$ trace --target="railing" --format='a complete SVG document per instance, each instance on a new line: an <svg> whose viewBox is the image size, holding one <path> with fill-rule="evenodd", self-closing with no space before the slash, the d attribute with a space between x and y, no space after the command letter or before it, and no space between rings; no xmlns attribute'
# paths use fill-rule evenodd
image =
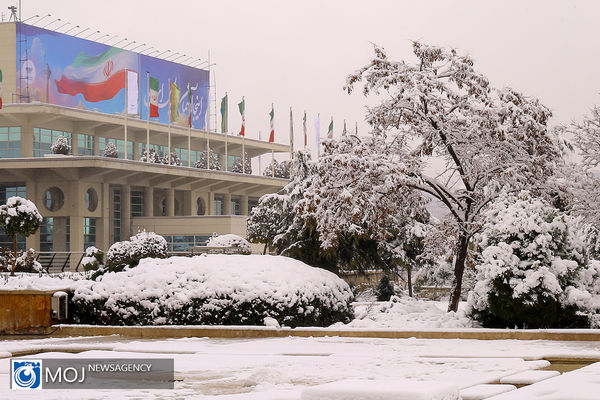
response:
<svg viewBox="0 0 600 400"><path fill-rule="evenodd" d="M72 259L78 259L75 269L77 272L85 253L81 252L60 252L38 252L36 259L42 266L42 267L47 273L64 272L65 269L70 270L70 263Z"/></svg>

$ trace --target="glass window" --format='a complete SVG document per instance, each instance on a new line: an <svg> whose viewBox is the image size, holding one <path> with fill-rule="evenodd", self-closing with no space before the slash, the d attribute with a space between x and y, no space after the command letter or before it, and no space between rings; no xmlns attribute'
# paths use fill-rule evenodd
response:
<svg viewBox="0 0 600 400"><path fill-rule="evenodd" d="M241 199L239 198L231 198L231 200L230 204L231 208L230 207L231 212L230 215L241 215Z"/></svg>
<svg viewBox="0 0 600 400"><path fill-rule="evenodd" d="M21 127L0 127L0 158L17 158L21 157Z"/></svg>
<svg viewBox="0 0 600 400"><path fill-rule="evenodd" d="M34 157L42 157L46 154L51 154L51 146L54 142L60 135L65 136L68 140L70 146L71 142L72 134L69 132L65 132L61 131L42 128L34 128Z"/></svg>
<svg viewBox="0 0 600 400"><path fill-rule="evenodd" d="M221 195L215 195L214 198L214 210L213 215L223 215L224 211L223 207L224 205L224 197Z"/></svg>
<svg viewBox="0 0 600 400"><path fill-rule="evenodd" d="M124 158L124 140L120 139L107 138L103 137L99 137L99 154L102 155L107 143L112 142L116 147L118 151L119 158ZM134 159L133 149L135 144L131 141L128 141L128 155L127 159L132 160Z"/></svg>
<svg viewBox="0 0 600 400"><path fill-rule="evenodd" d="M84 250L91 246L95 246L96 236L96 218L91 218L85 217L83 220L84 245Z"/></svg>
<svg viewBox="0 0 600 400"><path fill-rule="evenodd" d="M113 242L117 242L121 240L121 220L120 216L121 208L121 195L120 188L114 188L113 191Z"/></svg>
<svg viewBox="0 0 600 400"><path fill-rule="evenodd" d="M40 251L44 251L49 252L53 251L53 245L54 217L48 217L44 218L40 226Z"/></svg>
<svg viewBox="0 0 600 400"><path fill-rule="evenodd" d="M158 145L154 144L150 144L150 150L154 150L154 151L158 156L162 157L166 157L166 156L168 152L168 146ZM146 150L146 143L140 143L142 142L138 143L138 151L139 157L145 156ZM178 149L172 149L175 151Z"/></svg>
<svg viewBox="0 0 600 400"><path fill-rule="evenodd" d="M139 217L144 216L144 190L131 190L131 217Z"/></svg>
<svg viewBox="0 0 600 400"><path fill-rule="evenodd" d="M94 155L94 138L92 135L82 134L78 134L77 138L78 140L78 155L82 156L87 155Z"/></svg>

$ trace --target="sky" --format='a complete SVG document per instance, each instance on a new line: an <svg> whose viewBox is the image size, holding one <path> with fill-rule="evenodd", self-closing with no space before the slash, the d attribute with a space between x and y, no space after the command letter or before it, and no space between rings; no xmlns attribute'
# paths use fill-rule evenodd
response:
<svg viewBox="0 0 600 400"><path fill-rule="evenodd" d="M554 114L551 124L567 123L582 118L594 104L600 104L600 76L597 72L600 56L598 49L600 1L466 1L305 0L301 1L267 0L239 1L226 0L204 1L139 1L105 0L101 2L74 0L22 0L22 20L35 15L52 14L36 24L37 17L26 22L43 26L59 18L49 29L71 22L61 32L75 25L89 29L84 35L99 30L90 40L107 34L127 38L121 45L135 41L160 50L206 59L210 53L218 103L226 91L229 96L230 131L237 132L241 121L236 104L245 96L247 137L256 138L261 130L263 139L268 137L271 103L275 111L276 142L289 143L289 109L293 108L296 145L302 145L302 114L306 109L310 148L315 151L314 118L320 113L321 138L325 136L329 121L333 116L335 137L340 135L344 119L352 130L357 122L360 134L368 133L368 127L364 122L366 100L358 91L349 96L343 89L346 76L369 62L373 54L372 43L383 46L392 60L415 61L410 44L415 40L434 45L453 47L474 57L476 69L489 77L493 85L499 87L510 86L530 96L538 97ZM16 1L2 1L6 21L9 7Z"/></svg>

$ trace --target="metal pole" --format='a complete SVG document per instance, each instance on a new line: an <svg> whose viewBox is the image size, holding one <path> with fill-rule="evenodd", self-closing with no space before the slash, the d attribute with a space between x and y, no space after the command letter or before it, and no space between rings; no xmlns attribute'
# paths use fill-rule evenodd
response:
<svg viewBox="0 0 600 400"><path fill-rule="evenodd" d="M124 138L124 159L128 159L128 133L127 129L128 125L128 71L129 70L125 69L125 117Z"/></svg>
<svg viewBox="0 0 600 400"><path fill-rule="evenodd" d="M148 71L147 74L147 97L148 101L147 112L147 135L146 140L147 138L146 157L146 162L149 162L150 152L149 147L150 149L150 143L149 139L150 135L150 127L149 123L150 117L150 95L149 82L150 76Z"/></svg>
<svg viewBox="0 0 600 400"><path fill-rule="evenodd" d="M189 109L189 113L188 134L188 167L191 167L191 133L192 119L193 97L191 91L191 86L188 82L189 99L190 99ZM169 156L170 158L170 153Z"/></svg>
<svg viewBox="0 0 600 400"><path fill-rule="evenodd" d="M168 154L169 152L168 159L168 164L169 166L171 162L170 158L171 146L171 110L172 106L171 81L169 77L168 81L169 89L169 112L168 119L169 117L168 130Z"/></svg>

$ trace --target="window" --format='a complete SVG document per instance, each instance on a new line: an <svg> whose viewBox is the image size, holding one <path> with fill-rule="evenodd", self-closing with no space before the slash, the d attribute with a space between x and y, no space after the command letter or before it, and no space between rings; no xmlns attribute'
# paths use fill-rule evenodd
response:
<svg viewBox="0 0 600 400"><path fill-rule="evenodd" d="M206 241L212 236L204 235L199 235L193 236L189 235L162 235L168 243L168 252L181 252L188 251L190 247L206 246Z"/></svg>
<svg viewBox="0 0 600 400"><path fill-rule="evenodd" d="M204 200L202 197L198 197L196 203L196 215L205 215L206 211L206 208Z"/></svg>
<svg viewBox="0 0 600 400"><path fill-rule="evenodd" d="M144 190L131 190L131 217L140 217L144 216Z"/></svg>
<svg viewBox="0 0 600 400"><path fill-rule="evenodd" d="M168 146L157 145L155 144L150 144L150 150L154 150L154 151L158 156L162 157L166 157L166 156L168 152ZM138 151L139 157L145 156L146 150L146 143L141 143L140 141L138 144Z"/></svg>
<svg viewBox="0 0 600 400"><path fill-rule="evenodd" d="M103 137L99 137L99 154L102 155L107 143L111 142L115 145L118 151L119 158L124 158L124 140L120 139L107 138ZM128 155L127 159L132 160L134 159L133 148L134 143L132 141L128 141Z"/></svg>
<svg viewBox="0 0 600 400"><path fill-rule="evenodd" d="M42 222L40 226L40 251L51 252L53 251L53 245L54 241L53 237L54 225L54 217L46 217L48 218L43 218Z"/></svg>
<svg viewBox="0 0 600 400"><path fill-rule="evenodd" d="M84 250L91 246L95 246L96 236L96 218L92 218L85 217L83 220L84 246Z"/></svg>
<svg viewBox="0 0 600 400"><path fill-rule="evenodd" d="M0 127L0 158L17 158L21 157L21 127Z"/></svg>
<svg viewBox="0 0 600 400"><path fill-rule="evenodd" d="M113 242L117 242L121 240L121 193L120 188L114 188L113 191Z"/></svg>
<svg viewBox="0 0 600 400"><path fill-rule="evenodd" d="M250 215L253 208L257 206L258 204L258 199L256 198L249 198L248 201L248 215Z"/></svg>
<svg viewBox="0 0 600 400"><path fill-rule="evenodd" d="M239 198L233 198L232 196L230 204L230 209L231 210L230 215L241 215L241 199Z"/></svg>
<svg viewBox="0 0 600 400"><path fill-rule="evenodd" d="M46 154L51 154L51 146L54 142L60 135L65 136L68 140L70 146L72 134L69 132L65 132L61 131L42 128L34 128L34 157L42 157Z"/></svg>
<svg viewBox="0 0 600 400"><path fill-rule="evenodd" d="M77 138L78 144L77 149L78 147L78 155L82 156L87 155L94 155L94 138L92 135L82 134L78 134Z"/></svg>
<svg viewBox="0 0 600 400"><path fill-rule="evenodd" d="M64 193L60 188L56 187L52 187L47 190L45 194L45 207L50 211L57 211L61 209L64 204Z"/></svg>
<svg viewBox="0 0 600 400"><path fill-rule="evenodd" d="M213 215L223 215L224 211L224 197L221 195L215 195L214 198L214 211Z"/></svg>

